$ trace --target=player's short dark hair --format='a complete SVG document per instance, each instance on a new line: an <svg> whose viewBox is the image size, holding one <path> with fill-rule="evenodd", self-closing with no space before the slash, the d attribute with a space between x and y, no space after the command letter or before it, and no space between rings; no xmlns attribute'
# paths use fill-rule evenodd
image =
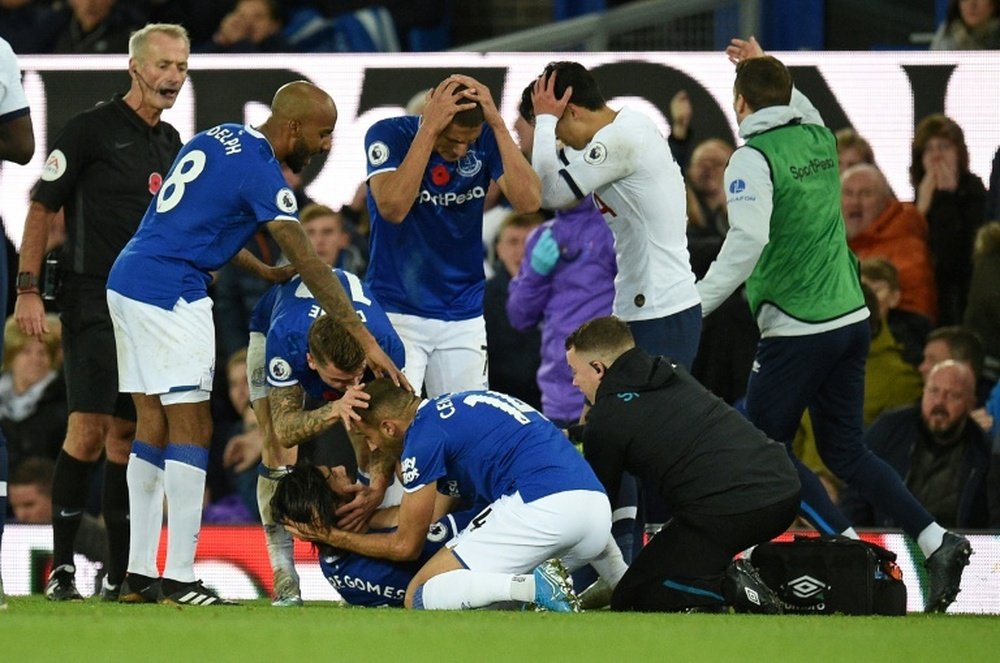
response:
<svg viewBox="0 0 1000 663"><path fill-rule="evenodd" d="M567 350L573 349L578 353L612 354L617 355L635 346L634 338L626 322L614 316L605 316L585 322L567 337L565 344Z"/></svg>
<svg viewBox="0 0 1000 663"><path fill-rule="evenodd" d="M12 473L8 482L9 486L19 486L36 485L41 493L51 496L55 466L55 462L51 458L35 456L27 458L17 465Z"/></svg>
<svg viewBox="0 0 1000 663"><path fill-rule="evenodd" d="M787 105L790 103L793 84L791 73L783 63L771 56L763 56L740 61L736 68L736 77L734 85L734 93L742 96L750 108L754 111L773 106Z"/></svg>
<svg viewBox="0 0 1000 663"><path fill-rule="evenodd" d="M310 325L308 337L308 346L314 362L323 365L331 363L342 371L351 372L357 371L363 364L365 360L365 354L361 345L347 329L329 315L323 315Z"/></svg>
<svg viewBox="0 0 1000 663"><path fill-rule="evenodd" d="M367 408L360 408L356 410L364 423L369 426L376 426L382 421L399 415L417 398L414 394L402 387L398 386L389 378L378 378L366 384L364 390L370 397Z"/></svg>
<svg viewBox="0 0 1000 663"><path fill-rule="evenodd" d="M889 261L883 258L869 258L864 260L860 261L860 272L862 277L872 281L881 281L887 283L892 290L896 291L900 290L897 268Z"/></svg>
<svg viewBox="0 0 1000 663"><path fill-rule="evenodd" d="M928 334L926 343L939 340L947 343L952 359L967 362L971 367L976 378L982 375L984 364L984 350L980 336L974 331L966 327L956 325L941 327L933 330Z"/></svg>
<svg viewBox="0 0 1000 663"><path fill-rule="evenodd" d="M477 100L473 108L468 109L457 112L454 116L451 123L466 128L475 128L481 126L485 120L483 110L480 103ZM458 93L468 88L463 84L458 84L452 93Z"/></svg>
<svg viewBox="0 0 1000 663"><path fill-rule="evenodd" d="M533 126L535 122L535 115L533 107L532 94L535 81L533 81L526 86L522 92L518 107L519 115L527 122Z"/></svg>
<svg viewBox="0 0 1000 663"><path fill-rule="evenodd" d="M569 102L590 110L598 110L606 104L598 84L592 73L579 63L571 61L556 61L548 64L545 68L542 75L545 80L553 74L557 75L553 92L556 98L561 98L568 87L573 87Z"/></svg>

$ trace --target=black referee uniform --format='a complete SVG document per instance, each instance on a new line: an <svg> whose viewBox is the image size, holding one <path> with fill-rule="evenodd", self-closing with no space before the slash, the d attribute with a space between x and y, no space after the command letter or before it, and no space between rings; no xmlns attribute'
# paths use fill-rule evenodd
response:
<svg viewBox="0 0 1000 663"><path fill-rule="evenodd" d="M162 121L151 128L118 96L72 118L55 139L41 180L31 199L53 210L64 209L67 238L59 254L61 282L56 298L63 327L63 341L69 412L103 413L134 420L135 416L130 397L118 394L116 357L113 330L106 302L106 280L114 260L134 234L150 202L160 186L183 142L174 127Z"/></svg>
<svg viewBox="0 0 1000 663"><path fill-rule="evenodd" d="M605 372L582 434L585 455L615 505L623 470L640 478L645 486L656 487L674 517L640 553L616 588L611 601L612 610L669 611L722 604L722 577L736 553L781 534L793 521L798 509L800 481L783 445L769 439L732 408L706 390L683 369L660 357L653 357L636 347L621 355Z"/></svg>
<svg viewBox="0 0 1000 663"><path fill-rule="evenodd" d="M112 264L133 235L183 143L175 128L162 121L151 127L118 96L73 117L57 135L32 200L51 210L64 209L66 237L59 256L60 285L55 296L61 321L68 408L70 412L105 414L135 421L135 410L129 395L118 393L117 357L113 329L106 301L106 280ZM58 485L53 485L54 567L73 563L72 551L80 510L74 506L85 504L95 463L81 462L63 451L57 463ZM124 577L128 546L128 497L124 466L115 466L115 472L106 471L103 509L111 546L109 580L116 585Z"/></svg>

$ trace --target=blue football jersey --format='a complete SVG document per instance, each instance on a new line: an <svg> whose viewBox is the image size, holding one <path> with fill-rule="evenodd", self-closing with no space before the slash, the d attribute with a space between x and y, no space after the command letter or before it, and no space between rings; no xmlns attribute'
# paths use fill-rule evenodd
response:
<svg viewBox="0 0 1000 663"><path fill-rule="evenodd" d="M136 233L117 258L108 278L108 288L128 297L170 310L181 297L190 302L206 297L211 271L219 269L236 255L261 224L275 220L297 221L297 207L294 195L287 185L271 146L263 135L249 126L223 124L196 135L182 148L155 198L151 202Z"/></svg>
<svg viewBox="0 0 1000 663"><path fill-rule="evenodd" d="M401 224L390 223L381 217L369 190L368 207L371 220L370 259L366 281L387 311L443 320L463 320L481 316L484 285L482 234L484 199L490 182L504 173L495 135L485 123L479 138L470 145L467 153L456 162L448 162L435 152L431 153L415 203ZM365 140L368 178L383 172L396 170L404 160L419 127L419 118L414 115L380 120L368 130Z"/></svg>
<svg viewBox="0 0 1000 663"><path fill-rule="evenodd" d="M266 334L266 370L268 383L276 388L299 384L312 398L332 400L340 397L340 393L324 383L316 372L308 366L306 355L308 351L308 333L313 322L325 313L299 275L285 283L276 285L269 289L255 307L251 315L250 330ZM355 274L338 269L332 269L352 302L355 310L382 349L399 368L405 365L404 346L382 308Z"/></svg>
<svg viewBox="0 0 1000 663"><path fill-rule="evenodd" d="M513 397L493 391L468 391L446 394L422 403L405 435L400 460L404 490L411 492L437 480L439 489L445 484L448 493L473 503L490 503L502 496L518 492L526 503L551 494L572 490L604 491L589 465L558 428L533 408Z"/></svg>
<svg viewBox="0 0 1000 663"><path fill-rule="evenodd" d="M471 510L447 515L431 525L421 553L418 559L405 562L395 562L348 553L337 555L319 555L320 567L325 577L347 603L352 605L372 607L383 606L399 607L403 605L406 588L417 572L444 544L468 526L478 512Z"/></svg>

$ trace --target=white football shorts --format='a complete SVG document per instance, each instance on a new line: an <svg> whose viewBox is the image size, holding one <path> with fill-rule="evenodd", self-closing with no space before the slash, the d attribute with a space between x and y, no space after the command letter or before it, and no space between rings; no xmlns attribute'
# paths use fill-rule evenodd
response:
<svg viewBox="0 0 1000 663"><path fill-rule="evenodd" d="M109 309L114 328L118 360L119 389L123 392L159 395L162 405L208 401L212 388L215 364L215 341L211 299L206 297L190 303L182 299L169 311L150 304L128 298L110 289L107 293Z"/></svg>
<svg viewBox="0 0 1000 663"><path fill-rule="evenodd" d="M397 313L386 313L389 319L404 344L406 363L403 373L418 392L423 384L426 388L427 396L433 398L445 393L470 390L486 390L488 386L485 320L482 316L462 321L447 321Z"/></svg>
<svg viewBox="0 0 1000 663"><path fill-rule="evenodd" d="M473 571L507 573L527 573L549 558L560 558L569 570L575 570L601 554L609 540L611 524L611 509L606 494L597 491L573 490L553 494L528 503L523 502L519 493L499 498L474 518L467 528L447 544L466 568Z"/></svg>

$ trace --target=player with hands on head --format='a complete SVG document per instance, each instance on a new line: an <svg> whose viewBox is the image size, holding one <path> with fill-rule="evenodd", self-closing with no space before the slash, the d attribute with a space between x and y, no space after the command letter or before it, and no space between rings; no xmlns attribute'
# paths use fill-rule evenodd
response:
<svg viewBox="0 0 1000 663"><path fill-rule="evenodd" d="M484 201L490 182L494 180L517 213L536 212L540 203L540 181L509 133L487 87L470 76L454 75L444 79L430 94L420 116L390 117L371 126L365 140L368 169L368 206L371 219L371 258L365 281L388 315L406 348L406 373L417 390L424 386L429 395L487 386L486 335L483 313L484 274L482 240Z"/></svg>
<svg viewBox="0 0 1000 663"><path fill-rule="evenodd" d="M639 345L651 353L670 357L690 368L698 349L702 314L687 249L686 195L683 178L666 142L650 119L629 107L616 111L607 105L593 75L576 62L552 62L535 82L530 98L535 124L532 164L542 180L543 207L557 209L573 207L590 193L614 234L618 268L615 284L614 314L627 321ZM558 150L557 138L570 150Z"/></svg>

